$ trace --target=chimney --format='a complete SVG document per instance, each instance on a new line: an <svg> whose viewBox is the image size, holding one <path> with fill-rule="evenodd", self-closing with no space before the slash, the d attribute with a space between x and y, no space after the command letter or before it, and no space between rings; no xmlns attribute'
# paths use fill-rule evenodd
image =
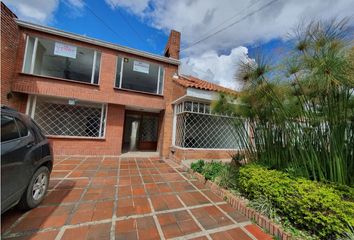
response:
<svg viewBox="0 0 354 240"><path fill-rule="evenodd" d="M173 30L171 30L165 49L164 54L164 56L176 59L179 59L180 45L180 36L181 36L180 32Z"/></svg>

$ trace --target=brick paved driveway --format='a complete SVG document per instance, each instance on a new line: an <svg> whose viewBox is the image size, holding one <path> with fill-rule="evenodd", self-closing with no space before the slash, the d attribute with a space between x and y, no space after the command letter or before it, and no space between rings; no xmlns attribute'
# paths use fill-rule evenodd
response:
<svg viewBox="0 0 354 240"><path fill-rule="evenodd" d="M146 159L109 157L57 157L55 161L54 169L51 176L50 189L43 203L37 208L24 213L18 210L11 210L2 216L2 239L8 239L135 239L237 239L241 240L252 239L273 239L259 228L221 199L180 169L175 164L157 159Z"/></svg>

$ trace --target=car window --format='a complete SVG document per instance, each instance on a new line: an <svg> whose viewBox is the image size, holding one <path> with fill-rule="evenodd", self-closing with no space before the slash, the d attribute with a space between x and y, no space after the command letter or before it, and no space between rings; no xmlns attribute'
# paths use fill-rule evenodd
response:
<svg viewBox="0 0 354 240"><path fill-rule="evenodd" d="M1 118L1 142L3 142L19 138L19 134L17 126L15 122L14 118L2 115Z"/></svg>
<svg viewBox="0 0 354 240"><path fill-rule="evenodd" d="M43 141L41 140L45 139L45 135L43 133L41 129L36 122L31 119L32 125L33 126L32 129L36 134L40 141Z"/></svg>
<svg viewBox="0 0 354 240"><path fill-rule="evenodd" d="M28 130L27 128L20 120L16 119L17 126L21 137L27 136L28 134Z"/></svg>

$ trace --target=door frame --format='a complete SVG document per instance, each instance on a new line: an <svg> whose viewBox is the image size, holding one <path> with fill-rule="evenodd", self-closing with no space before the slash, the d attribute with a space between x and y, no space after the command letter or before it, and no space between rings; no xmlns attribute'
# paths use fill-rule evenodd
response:
<svg viewBox="0 0 354 240"><path fill-rule="evenodd" d="M138 151L158 151L159 134L160 130L160 121L161 115L160 113L148 112L139 111L131 110L125 110L124 118L123 137L122 146L121 146L123 151L124 142L124 138L126 130L127 116L130 115L135 115L140 117L140 121L138 133L139 137L138 146ZM141 133L140 129L143 117L144 116L153 116L157 118L157 138L155 146L153 150L149 149L140 149L140 141Z"/></svg>

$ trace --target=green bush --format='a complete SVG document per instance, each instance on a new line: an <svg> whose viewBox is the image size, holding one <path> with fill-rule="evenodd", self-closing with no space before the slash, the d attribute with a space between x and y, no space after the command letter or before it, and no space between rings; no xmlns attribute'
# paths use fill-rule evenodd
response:
<svg viewBox="0 0 354 240"><path fill-rule="evenodd" d="M224 188L229 189L235 189L237 186L237 182L238 168L233 165L228 164L224 164L224 166L215 178L215 183Z"/></svg>
<svg viewBox="0 0 354 240"><path fill-rule="evenodd" d="M203 168L202 174L203 174L206 180L209 180L214 181L215 179L220 173L225 166L224 164L220 162L216 162L212 161L213 162L207 163L205 164Z"/></svg>
<svg viewBox="0 0 354 240"><path fill-rule="evenodd" d="M318 236L322 239L333 239L341 236L344 232L349 231L348 225L354 226L354 202L344 200L338 190L328 185L300 178L292 178L288 174L275 170L269 170L264 167L256 165L247 165L239 170L238 186L240 191L250 199L256 199L264 197L270 200L280 215L286 218L296 226Z"/></svg>
<svg viewBox="0 0 354 240"><path fill-rule="evenodd" d="M196 172L201 173L202 173L205 163L203 160L198 160L198 161L191 164L191 169Z"/></svg>

